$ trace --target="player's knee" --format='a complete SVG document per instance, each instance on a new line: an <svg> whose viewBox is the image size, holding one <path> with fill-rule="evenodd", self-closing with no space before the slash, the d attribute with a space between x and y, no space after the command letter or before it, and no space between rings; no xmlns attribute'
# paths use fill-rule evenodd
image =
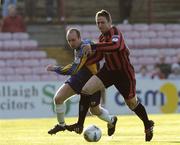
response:
<svg viewBox="0 0 180 145"><path fill-rule="evenodd" d="M60 104L59 98L58 97L54 97L54 104Z"/></svg>
<svg viewBox="0 0 180 145"><path fill-rule="evenodd" d="M54 103L57 104L63 104L64 102L64 101L60 95L55 95L54 98Z"/></svg>
<svg viewBox="0 0 180 145"><path fill-rule="evenodd" d="M99 108L97 107L91 107L90 110L91 114L96 115L96 116L101 115L101 112Z"/></svg>
<svg viewBox="0 0 180 145"><path fill-rule="evenodd" d="M126 100L125 101L128 107L132 110L134 110L138 104L138 102L136 98L132 98L134 99Z"/></svg>
<svg viewBox="0 0 180 145"><path fill-rule="evenodd" d="M128 107L132 110L134 110L135 107L136 109L137 103L127 103Z"/></svg>

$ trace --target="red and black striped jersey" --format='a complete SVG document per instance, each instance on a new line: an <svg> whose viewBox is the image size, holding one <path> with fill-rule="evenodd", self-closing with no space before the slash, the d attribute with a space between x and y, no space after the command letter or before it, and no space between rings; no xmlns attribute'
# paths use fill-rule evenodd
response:
<svg viewBox="0 0 180 145"><path fill-rule="evenodd" d="M93 44L91 46L92 50L96 51L95 52L95 54L89 58L88 59L87 64L90 64L95 63L99 61L103 58L105 58L105 66L106 66L108 70L120 70L129 64L130 62L129 59L129 50L126 44L123 36L121 32L114 26L110 28L110 29L107 33L103 34L100 35L99 39L99 43ZM130 64L131 66L132 68L132 65Z"/></svg>

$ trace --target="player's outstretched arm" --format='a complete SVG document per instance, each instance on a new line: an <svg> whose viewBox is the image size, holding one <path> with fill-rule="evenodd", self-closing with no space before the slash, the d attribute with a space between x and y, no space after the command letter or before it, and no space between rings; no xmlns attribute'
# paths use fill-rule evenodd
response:
<svg viewBox="0 0 180 145"><path fill-rule="evenodd" d="M53 71L59 74L62 74L62 70L61 72L62 68L63 67L59 66L50 64L50 66L49 64L46 68L47 71Z"/></svg>
<svg viewBox="0 0 180 145"><path fill-rule="evenodd" d="M57 74L64 75L71 75L71 74L70 71L71 73L70 69L71 71L72 65L73 64L69 64L63 67L58 65L53 65L51 64L47 66L46 69L48 71L53 71L57 73Z"/></svg>
<svg viewBox="0 0 180 145"><path fill-rule="evenodd" d="M62 75L66 75L66 69L62 69L64 68L58 65L55 65L49 64L46 68L47 71L53 71L57 73Z"/></svg>
<svg viewBox="0 0 180 145"><path fill-rule="evenodd" d="M59 66L54 65L50 64L46 67L47 72L48 71L53 71L59 67Z"/></svg>

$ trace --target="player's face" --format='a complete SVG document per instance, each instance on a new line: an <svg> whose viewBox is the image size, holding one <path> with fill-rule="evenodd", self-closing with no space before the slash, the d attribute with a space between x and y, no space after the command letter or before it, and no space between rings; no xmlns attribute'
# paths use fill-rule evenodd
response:
<svg viewBox="0 0 180 145"><path fill-rule="evenodd" d="M81 43L81 37L80 39L75 31L70 32L67 36L67 39L68 43L70 46L70 47L74 49L79 47Z"/></svg>
<svg viewBox="0 0 180 145"><path fill-rule="evenodd" d="M96 18L96 23L98 27L101 32L102 33L106 33L108 30L109 32L109 30L111 27L111 22L108 22L106 18L102 16L100 16Z"/></svg>

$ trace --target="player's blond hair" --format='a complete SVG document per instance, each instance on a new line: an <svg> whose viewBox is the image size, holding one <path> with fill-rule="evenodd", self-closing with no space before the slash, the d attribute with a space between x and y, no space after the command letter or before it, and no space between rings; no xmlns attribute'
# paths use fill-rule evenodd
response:
<svg viewBox="0 0 180 145"><path fill-rule="evenodd" d="M106 18L108 22L112 22L111 15L109 12L103 9L99 11L96 13L95 19L97 20L97 18L101 16Z"/></svg>

